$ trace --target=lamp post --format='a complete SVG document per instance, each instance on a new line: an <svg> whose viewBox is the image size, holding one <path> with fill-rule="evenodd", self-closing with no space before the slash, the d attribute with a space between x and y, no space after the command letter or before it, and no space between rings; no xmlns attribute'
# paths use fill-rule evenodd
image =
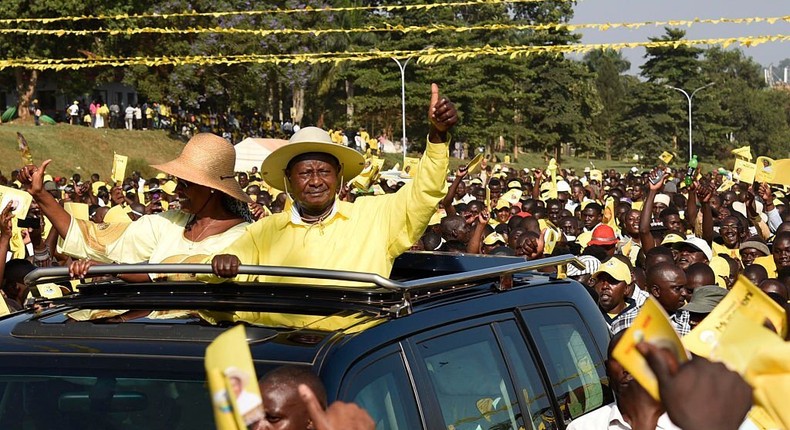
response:
<svg viewBox="0 0 790 430"><path fill-rule="evenodd" d="M402 112L402 136L401 140L403 153L404 163L405 164L407 153L407 149L406 144L407 140L406 135L406 121L405 114L406 110L405 93L405 70L408 63L412 57L408 57L402 64L397 58L393 57L392 58L397 64L400 70L401 74L401 80Z"/></svg>
<svg viewBox="0 0 790 430"><path fill-rule="evenodd" d="M697 92L701 90L711 86L715 84L715 81L707 84L692 91L690 95L684 90L680 88L674 87L669 85L665 85L665 87L681 92L688 100L688 122L689 144L689 161L692 157L692 102L694 97Z"/></svg>

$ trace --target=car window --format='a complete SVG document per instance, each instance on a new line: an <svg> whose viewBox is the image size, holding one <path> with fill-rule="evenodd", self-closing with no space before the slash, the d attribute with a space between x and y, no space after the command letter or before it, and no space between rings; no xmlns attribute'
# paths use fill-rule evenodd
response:
<svg viewBox="0 0 790 430"><path fill-rule="evenodd" d="M521 400L527 409L525 415L529 421L526 429L541 430L556 428L555 414L533 357L530 353L524 341L523 335L514 321L507 321L496 325L501 338L505 356L509 363L514 376L517 389L521 396Z"/></svg>
<svg viewBox="0 0 790 430"><path fill-rule="evenodd" d="M444 421L444 428L451 430L508 429L519 429L524 427L523 419L502 354L493 332L491 326L481 326L448 334L418 343L418 350L434 388Z"/></svg>
<svg viewBox="0 0 790 430"><path fill-rule="evenodd" d="M558 400L564 420L568 421L607 403L610 397L606 379L604 359L592 339L591 334L576 310L568 305L555 307L532 309L524 312L528 328L535 340L540 355L549 375L554 393Z"/></svg>
<svg viewBox="0 0 790 430"><path fill-rule="evenodd" d="M82 376L22 375L2 374L0 378L0 429L47 429L70 430L116 429L186 430L215 428L210 397L202 379L188 381L141 378L119 378L111 376L89 377Z"/></svg>
<svg viewBox="0 0 790 430"><path fill-rule="evenodd" d="M376 430L409 430L422 428L417 412L417 404L400 353L392 353L378 360L360 365L361 369L352 370L350 380L352 381L343 398L356 403L370 414L376 424Z"/></svg>

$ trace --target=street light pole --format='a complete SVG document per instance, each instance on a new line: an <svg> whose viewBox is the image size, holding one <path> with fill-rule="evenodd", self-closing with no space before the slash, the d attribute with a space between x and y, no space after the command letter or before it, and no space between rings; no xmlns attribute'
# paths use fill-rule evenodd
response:
<svg viewBox="0 0 790 430"><path fill-rule="evenodd" d="M405 115L406 113L405 90L405 70L408 63L411 59L409 56L402 64L397 58L393 57L392 58L397 64L400 70L401 74L401 78L402 112L402 138L401 138L404 161L404 166L406 161L407 152L406 123L406 119Z"/></svg>
<svg viewBox="0 0 790 430"><path fill-rule="evenodd" d="M692 158L692 102L694 97L697 92L701 90L711 86L715 84L715 81L707 84L692 91L690 95L684 90L680 88L674 87L669 85L665 85L667 88L675 90L680 92L687 98L688 102L688 123L689 145L689 160L693 159Z"/></svg>

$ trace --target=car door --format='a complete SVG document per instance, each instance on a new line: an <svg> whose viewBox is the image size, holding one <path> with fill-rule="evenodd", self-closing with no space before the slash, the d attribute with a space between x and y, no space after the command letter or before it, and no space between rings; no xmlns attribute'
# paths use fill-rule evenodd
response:
<svg viewBox="0 0 790 430"><path fill-rule="evenodd" d="M396 343L367 356L354 365L349 371L344 379L344 386L341 390L340 398L346 401L355 403L366 410L374 420L377 430L408 430L425 428L422 421L419 405L400 345Z"/></svg>
<svg viewBox="0 0 790 430"><path fill-rule="evenodd" d="M579 416L612 402L613 398L606 375L604 351L607 346L598 344L576 308L570 305L555 305L522 310L522 314L533 342L550 381L554 396L559 404L562 421L566 424Z"/></svg>
<svg viewBox="0 0 790 430"><path fill-rule="evenodd" d="M546 391L543 380L525 344L514 314L508 313L451 325L420 334L407 341L407 355L421 400L425 423L429 429L468 430L494 429L501 430L532 429L536 430L556 428L551 400Z"/></svg>

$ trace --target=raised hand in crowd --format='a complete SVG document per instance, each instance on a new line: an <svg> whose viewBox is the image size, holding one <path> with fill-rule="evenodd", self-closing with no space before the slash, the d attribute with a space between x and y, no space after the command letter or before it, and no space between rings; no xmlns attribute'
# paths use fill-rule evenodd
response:
<svg viewBox="0 0 790 430"><path fill-rule="evenodd" d="M637 347L657 377L660 396L670 418L676 425L685 430L715 429L719 430L738 429L752 405L752 389L738 374L728 369L721 363L714 363L698 356L681 365L670 351L642 341Z"/></svg>
<svg viewBox="0 0 790 430"><path fill-rule="evenodd" d="M490 219L490 215L487 209L483 209L478 215L474 230L467 244L467 252L477 254L481 253L482 245L484 239L483 235ZM466 223L471 223L468 219Z"/></svg>
<svg viewBox="0 0 790 430"><path fill-rule="evenodd" d="M535 235L535 233L528 232L524 234L525 238L521 246L523 254L527 260L534 260L543 257L545 242L543 231L539 234Z"/></svg>
<svg viewBox="0 0 790 430"><path fill-rule="evenodd" d="M40 166L30 165L26 165L19 171L18 180L27 187L29 193L35 197L40 194L45 192L43 185L47 167L51 162L53 160L49 159L43 162Z"/></svg>
<svg viewBox="0 0 790 430"><path fill-rule="evenodd" d="M669 175L663 168L657 168L651 171L646 182L649 190L647 195L644 200L644 205L641 211L639 229L639 235L642 249L645 253L656 246L656 242L651 232L651 223L653 215L654 201L657 194L662 190Z"/></svg>
<svg viewBox="0 0 790 430"><path fill-rule="evenodd" d="M8 202L7 204L0 213L0 239L5 238L10 239L12 232L14 215L13 214L14 206L14 202Z"/></svg>
<svg viewBox="0 0 790 430"><path fill-rule="evenodd" d="M353 403L347 403L340 401L333 402L325 411L322 407L320 403L310 388L304 384L300 384L298 388L301 397L308 411L315 430L371 430L375 429L375 423L366 411Z"/></svg>
<svg viewBox="0 0 790 430"><path fill-rule="evenodd" d="M467 176L468 170L466 165L461 165L456 171L455 177L449 188L447 193L442 201L442 206L445 210L447 216L454 215L457 213L453 205L453 200L456 194L458 188L463 179Z"/></svg>

